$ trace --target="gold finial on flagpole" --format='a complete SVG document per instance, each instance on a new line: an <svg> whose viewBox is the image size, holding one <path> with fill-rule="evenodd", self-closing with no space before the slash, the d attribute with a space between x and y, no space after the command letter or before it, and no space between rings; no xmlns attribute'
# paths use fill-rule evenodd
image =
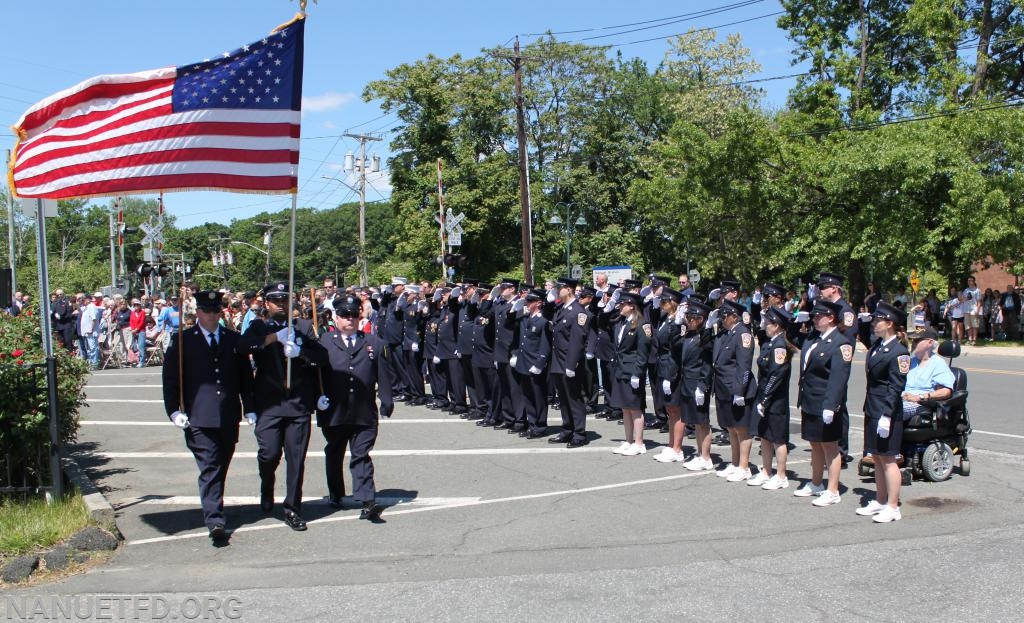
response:
<svg viewBox="0 0 1024 623"><path fill-rule="evenodd" d="M308 0L299 0L300 10L300 12L304 14L306 11ZM316 4L318 0L313 0L313 3Z"/></svg>

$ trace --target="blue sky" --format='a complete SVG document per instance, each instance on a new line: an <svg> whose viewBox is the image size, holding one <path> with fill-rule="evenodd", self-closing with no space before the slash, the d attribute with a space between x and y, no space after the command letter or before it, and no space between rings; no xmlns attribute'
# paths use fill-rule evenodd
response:
<svg viewBox="0 0 1024 623"><path fill-rule="evenodd" d="M384 132L384 141L373 146L386 159L389 133L396 123L394 116L383 116L375 102L364 103L360 96L365 85L401 63L411 63L426 56L477 55L481 48L507 44L519 33L524 44L543 31L584 31L559 35L562 41L604 36L589 43L616 44L625 57L642 57L653 67L665 56L667 37L687 30L745 21L719 28L719 37L737 31L763 69L760 77L797 73L790 63L792 45L776 24L777 16L761 17L781 10L777 0L764 0L709 15L652 28L639 25L613 30L595 30L739 4L742 0L603 2L576 0L523 0L512 2L437 0L433 2L398 1L387 4L324 0L308 6L299 196L299 205L327 209L357 196L341 184L322 177L347 177L340 169L346 153L358 149L355 140L340 137L345 131ZM198 61L260 38L295 13L299 4L285 0L176 0L172 1L50 0L39 3L5 1L0 9L0 23L5 24L4 44L0 51L0 121L12 126L28 106L46 96L94 75L131 72ZM277 211L290 205L290 197L201 192L166 194L165 205L181 227L248 217L263 211ZM769 104L781 106L793 80L763 82ZM371 182L367 200L381 200L387 193L386 173ZM0 150L14 147L13 134L4 133Z"/></svg>

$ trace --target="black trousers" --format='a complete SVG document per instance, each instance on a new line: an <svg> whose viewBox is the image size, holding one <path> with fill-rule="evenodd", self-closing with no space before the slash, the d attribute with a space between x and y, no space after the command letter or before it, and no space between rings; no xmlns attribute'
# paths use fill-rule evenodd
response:
<svg viewBox="0 0 1024 623"><path fill-rule="evenodd" d="M499 399L500 409L495 417L496 422L504 422L511 425L524 422L525 418L523 410L524 399L517 374L508 363L498 363L497 376L500 395Z"/></svg>
<svg viewBox="0 0 1024 623"><path fill-rule="evenodd" d="M405 394L408 393L409 381L405 363L405 353L402 343L397 344L389 344L388 346L391 356L389 360L389 364L392 376L392 387L393 395Z"/></svg>
<svg viewBox="0 0 1024 623"><path fill-rule="evenodd" d="M661 380L658 375L655 364L648 364L648 372L649 386L651 389L654 412L657 421L666 422L667 418L666 402L664 393L661 386Z"/></svg>
<svg viewBox="0 0 1024 623"><path fill-rule="evenodd" d="M442 403L447 403L446 390L447 382L446 378L439 369L443 365L443 361L439 364L433 364L433 355L427 356L427 369L432 398L435 402Z"/></svg>
<svg viewBox="0 0 1024 623"><path fill-rule="evenodd" d="M468 397L468 405L474 409L477 409L480 402L476 386L474 371L474 367L472 364L472 356L462 354L459 360L462 372L462 376Z"/></svg>
<svg viewBox="0 0 1024 623"><path fill-rule="evenodd" d="M579 372L572 378L562 373L551 373L549 379L550 383L556 387L560 402L560 409L562 420L562 429L560 436L577 440L583 440L586 436L586 404L583 397L582 388L582 380Z"/></svg>
<svg viewBox="0 0 1024 623"><path fill-rule="evenodd" d="M596 359L600 372L601 377L599 385L603 391L604 399L603 410L608 411L614 410L610 405L613 381L611 361Z"/></svg>
<svg viewBox="0 0 1024 623"><path fill-rule="evenodd" d="M599 361L595 358L585 359L585 365L580 367L581 381L583 398L589 413L599 411L598 403L599 399L599 388L598 377Z"/></svg>
<svg viewBox="0 0 1024 623"><path fill-rule="evenodd" d="M349 468L352 476L353 498L358 502L371 502L375 500L374 469L370 453L374 446L378 431L378 426L347 426L323 427L322 431L325 438L326 478L329 494L332 499L339 499L345 495L345 489L343 475L343 467L345 448L349 446L350 454Z"/></svg>
<svg viewBox="0 0 1024 623"><path fill-rule="evenodd" d="M493 365L487 367L473 366L474 385L476 389L476 397L480 403L473 405L474 409L488 418L492 417L494 409L494 398L497 392L497 372Z"/></svg>
<svg viewBox="0 0 1024 623"><path fill-rule="evenodd" d="M425 389L422 370L422 356L420 351L405 350L403 363L404 367L408 391L408 395L414 398L423 398L425 395Z"/></svg>
<svg viewBox="0 0 1024 623"><path fill-rule="evenodd" d="M443 359L441 365L444 374L447 382L447 391L450 403L455 406L466 407L466 383L460 359Z"/></svg>
<svg viewBox="0 0 1024 623"><path fill-rule="evenodd" d="M184 431L186 445L193 454L199 469L198 485L204 521L207 528L225 524L225 517L223 511L223 502L226 477L238 438L237 426L233 429L211 428L191 426Z"/></svg>
<svg viewBox="0 0 1024 623"><path fill-rule="evenodd" d="M840 406L839 412L836 414L840 420L841 428L840 438L838 444L841 456L845 456L849 455L849 434L850 420L848 408L845 403Z"/></svg>
<svg viewBox="0 0 1024 623"><path fill-rule="evenodd" d="M286 462L286 494L284 500L284 508L299 514L301 507L305 459L310 437L310 416L294 417L285 417L267 415L258 417L255 430L258 447L257 458L262 487L272 490L275 480L275 474L283 452Z"/></svg>
<svg viewBox="0 0 1024 623"><path fill-rule="evenodd" d="M546 376L543 372L539 374L517 374L523 396L523 413L529 429L543 428L547 426L548 403L548 385Z"/></svg>

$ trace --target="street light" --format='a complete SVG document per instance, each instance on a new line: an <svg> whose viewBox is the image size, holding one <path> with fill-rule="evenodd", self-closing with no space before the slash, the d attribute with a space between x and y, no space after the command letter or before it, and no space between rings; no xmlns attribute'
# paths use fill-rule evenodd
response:
<svg viewBox="0 0 1024 623"><path fill-rule="evenodd" d="M555 204L556 213L550 218L549 223L558 227L562 233L566 238L566 276L571 276L571 254L572 242L578 228L587 226L587 222L583 215L582 208L577 209L575 203L559 202ZM564 220L560 213L565 215Z"/></svg>

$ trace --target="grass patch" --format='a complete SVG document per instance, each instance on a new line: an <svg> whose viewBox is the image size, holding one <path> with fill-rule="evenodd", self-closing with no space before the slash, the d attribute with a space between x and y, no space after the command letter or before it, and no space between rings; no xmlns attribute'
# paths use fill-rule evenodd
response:
<svg viewBox="0 0 1024 623"><path fill-rule="evenodd" d="M0 501L0 558L7 558L40 550L55 544L69 537L82 528L94 523L79 492L65 496L63 500L50 504L41 499L25 501L7 499Z"/></svg>

